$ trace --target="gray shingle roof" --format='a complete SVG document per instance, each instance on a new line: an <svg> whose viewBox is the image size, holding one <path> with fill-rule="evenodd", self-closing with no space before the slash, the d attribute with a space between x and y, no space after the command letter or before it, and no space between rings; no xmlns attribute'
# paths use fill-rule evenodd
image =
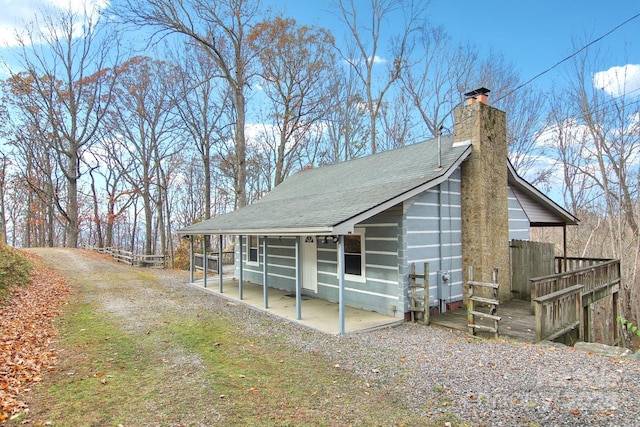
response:
<svg viewBox="0 0 640 427"><path fill-rule="evenodd" d="M438 167L438 145L435 139L341 163L298 172L288 178L265 196L255 203L230 213L191 225L177 231L180 235L203 234L250 234L273 235L298 234L342 234L351 231L355 221L361 221L416 194L438 184L448 177L471 152L470 143L453 144L453 136L441 137L441 167Z"/></svg>

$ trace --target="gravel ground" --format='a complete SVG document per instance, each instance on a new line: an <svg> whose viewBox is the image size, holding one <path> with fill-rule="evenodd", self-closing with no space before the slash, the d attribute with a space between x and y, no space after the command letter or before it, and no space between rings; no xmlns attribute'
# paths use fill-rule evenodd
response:
<svg viewBox="0 0 640 427"><path fill-rule="evenodd" d="M102 301L106 310L120 317L133 329L169 311L199 309L224 310L232 314L240 329L259 335L277 336L304 351L325 355L335 368L352 371L403 400L420 415L434 415L450 413L477 426L507 426L536 425L573 426L578 425L623 426L640 425L640 406L638 402L640 383L640 362L628 359L609 358L568 348L508 342L503 340L479 339L460 332L408 323L395 327L365 333L337 336L323 334L240 305L230 305L225 300L186 285L187 272L159 271L154 291L144 286L132 286L127 298ZM84 265L85 273L97 269L122 269L126 267L80 251L50 249L37 252L49 261L56 262L58 269L77 276L79 265Z"/></svg>

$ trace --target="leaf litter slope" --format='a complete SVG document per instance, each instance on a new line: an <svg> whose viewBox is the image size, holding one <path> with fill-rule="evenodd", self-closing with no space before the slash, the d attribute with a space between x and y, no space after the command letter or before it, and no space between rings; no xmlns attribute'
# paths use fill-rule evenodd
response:
<svg viewBox="0 0 640 427"><path fill-rule="evenodd" d="M187 272L131 268L89 251L47 248L35 250L57 271L69 278L74 294L59 322L61 355L56 371L46 377L41 387L31 393L29 413L17 421L56 425L234 425L376 425L382 418L390 424L423 425L426 419L413 415L389 393L372 381L343 369L318 352L303 351L279 335L296 326L286 325L280 330L274 327L273 319L186 286Z"/></svg>
<svg viewBox="0 0 640 427"><path fill-rule="evenodd" d="M25 254L33 266L28 285L12 289L9 302L0 306L0 423L19 413L28 409L24 396L33 384L41 381L43 376L57 361L56 351L51 344L58 331L53 322L61 307L68 299L68 286L62 277L41 265L41 260L33 255Z"/></svg>

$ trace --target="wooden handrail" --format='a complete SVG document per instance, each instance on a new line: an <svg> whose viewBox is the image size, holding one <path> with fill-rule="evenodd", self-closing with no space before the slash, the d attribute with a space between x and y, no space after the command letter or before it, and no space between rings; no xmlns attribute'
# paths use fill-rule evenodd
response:
<svg viewBox="0 0 640 427"><path fill-rule="evenodd" d="M534 299L536 320L536 342L547 340L552 340L569 332L574 329L578 328L579 334L578 338L583 337L584 333L582 327L582 305L581 296L584 285L575 285Z"/></svg>
<svg viewBox="0 0 640 427"><path fill-rule="evenodd" d="M601 263L566 272L533 278L530 279L532 307L533 312L535 309L533 300L547 294L562 290L577 284L584 285L583 294L588 294L597 289L608 286L614 286L620 283L620 264L619 260L608 260Z"/></svg>

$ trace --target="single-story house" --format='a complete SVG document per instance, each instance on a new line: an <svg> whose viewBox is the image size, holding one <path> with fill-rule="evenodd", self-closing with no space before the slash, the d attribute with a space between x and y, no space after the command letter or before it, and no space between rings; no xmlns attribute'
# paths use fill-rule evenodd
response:
<svg viewBox="0 0 640 427"><path fill-rule="evenodd" d="M455 112L454 134L337 164L308 169L295 173L255 203L230 213L188 226L178 231L181 236L208 235L236 235L236 278L264 285L266 299L267 286L296 292L298 307L303 294L334 301L340 304L340 330L344 331L344 304L404 318L409 310L409 274L414 263L419 274L425 263L429 264L430 306L442 312L463 301L469 266L474 268L475 280L490 281L493 268L499 268L500 299L510 299L510 239L528 240L531 226L564 226L578 223L577 219L518 175L507 159L506 113L488 105L486 88L470 93L466 104Z"/></svg>

